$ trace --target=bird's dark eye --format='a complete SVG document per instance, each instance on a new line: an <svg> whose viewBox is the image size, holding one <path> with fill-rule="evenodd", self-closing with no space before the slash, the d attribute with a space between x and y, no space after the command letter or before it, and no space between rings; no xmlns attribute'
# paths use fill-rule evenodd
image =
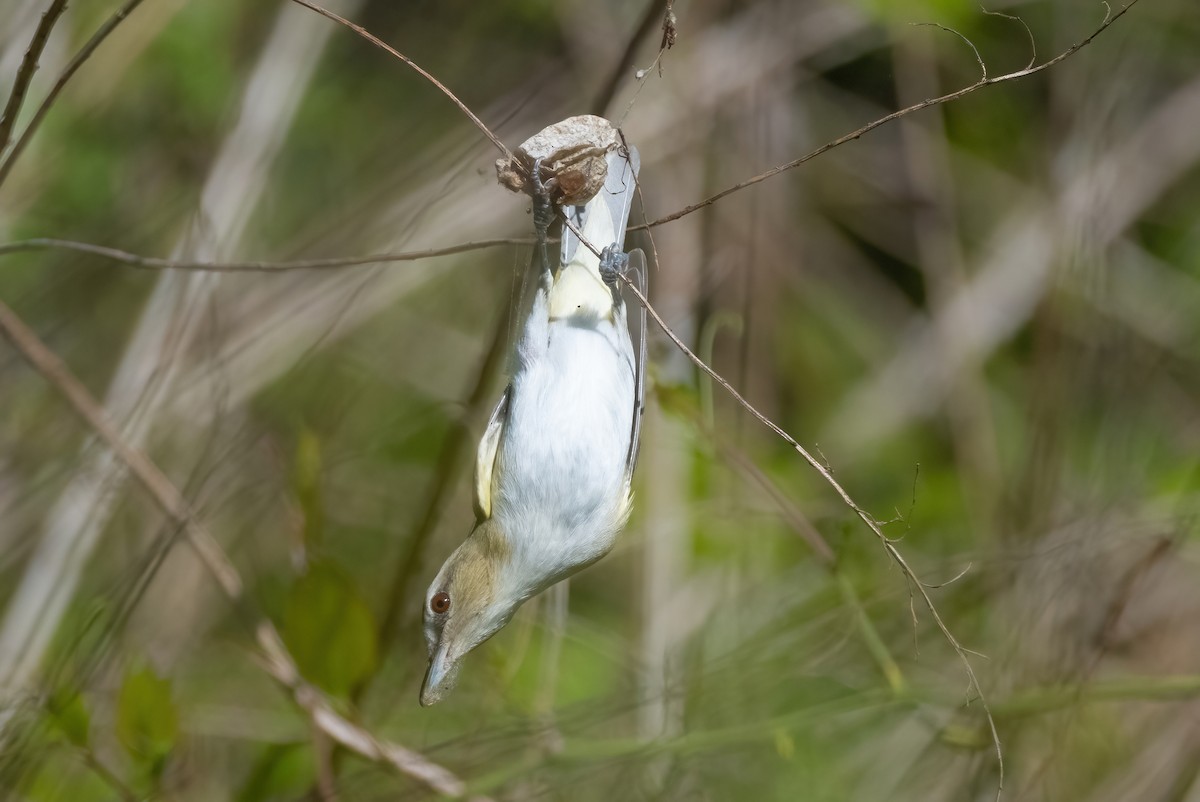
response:
<svg viewBox="0 0 1200 802"><path fill-rule="evenodd" d="M434 613L441 614L445 614L450 608L451 604L450 595L443 591L435 594L430 601L430 608Z"/></svg>

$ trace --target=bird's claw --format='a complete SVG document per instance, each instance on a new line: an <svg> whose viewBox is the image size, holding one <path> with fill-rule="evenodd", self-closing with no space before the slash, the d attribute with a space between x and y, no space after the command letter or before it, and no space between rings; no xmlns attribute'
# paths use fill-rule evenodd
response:
<svg viewBox="0 0 1200 802"><path fill-rule="evenodd" d="M553 219L553 213L549 190L541 176L541 172L543 160L539 158L534 160L531 172L531 181L533 192L533 214L535 229L540 241L544 241Z"/></svg>
<svg viewBox="0 0 1200 802"><path fill-rule="evenodd" d="M629 255L623 252L618 244L614 243L602 250L599 268L600 276L605 283L615 290L619 276L624 276L629 266Z"/></svg>

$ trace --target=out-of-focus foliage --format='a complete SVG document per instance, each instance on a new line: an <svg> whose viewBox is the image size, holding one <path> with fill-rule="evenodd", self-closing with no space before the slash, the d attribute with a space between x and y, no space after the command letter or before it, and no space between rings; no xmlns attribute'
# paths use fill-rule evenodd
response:
<svg viewBox="0 0 1200 802"><path fill-rule="evenodd" d="M285 609L283 636L288 649L307 678L319 687L337 696L345 696L374 671L377 660L375 623L370 610L358 594L351 579L331 565L320 564L310 567L290 588Z"/></svg>
<svg viewBox="0 0 1200 802"><path fill-rule="evenodd" d="M179 725L178 714L171 696L170 681L155 675L152 670L143 667L127 670L117 698L115 732L118 740L135 760L145 763L152 775L159 774L178 737Z"/></svg>
<svg viewBox="0 0 1200 802"><path fill-rule="evenodd" d="M143 271L61 248L0 254L0 297L31 325L183 491L236 562L250 589L244 606L227 604L178 532L12 348L0 347L0 791L18 800L316 800L331 781L338 800L431 799L423 785L330 746L257 663L253 624L260 612L275 621L303 674L353 720L438 762L493 799L992 800L999 771L984 715L955 654L876 539L812 469L651 331L651 392L632 521L614 553L572 580L565 623L539 598L465 663L459 688L431 710L416 706L426 655L419 622L425 585L471 525L470 453L498 391L530 253L514 245L424 261L273 273L213 274ZM1200 799L1200 205L1200 19L1191 0L1144 0L1087 47L1049 70L927 109L632 241L657 256L651 298L677 332L766 414L819 455L862 507L883 521L971 657L1004 744L1005 799L1094 802ZM35 237L75 239L149 255L203 260L324 258L531 234L528 202L495 185L490 145L445 98L410 70L347 31L293 4L146 0L78 72L0 192L0 244ZM944 24L971 40L992 76L1025 67L1032 43L1021 23L960 1L676 0L679 44L638 84L660 41L655 20L606 111L642 151L645 215L664 216L902 107L977 81L976 53ZM591 111L648 4L508 0L398 3L345 0L332 5L435 73L511 145L562 117ZM1042 62L1096 30L1107 10L1093 0L1028 0L987 6L1024 19ZM27 122L67 60L117 5L109 0L78 0L53 34L20 121ZM45 0L11 0L0 24L0 94L5 95Z"/></svg>

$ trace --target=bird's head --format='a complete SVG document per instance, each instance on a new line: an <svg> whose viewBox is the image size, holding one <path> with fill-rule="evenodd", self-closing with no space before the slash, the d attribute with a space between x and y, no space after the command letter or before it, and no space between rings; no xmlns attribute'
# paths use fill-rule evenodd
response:
<svg viewBox="0 0 1200 802"><path fill-rule="evenodd" d="M493 520L486 520L479 523L471 534L447 560L425 594L424 629L430 660L420 696L421 705L428 706L440 701L454 686L462 658L504 626L525 598L509 592L502 576L510 555L509 544Z"/></svg>

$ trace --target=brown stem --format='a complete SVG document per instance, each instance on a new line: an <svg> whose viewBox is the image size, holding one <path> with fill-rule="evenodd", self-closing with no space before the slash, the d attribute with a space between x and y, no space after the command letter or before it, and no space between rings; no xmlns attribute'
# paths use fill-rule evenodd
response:
<svg viewBox="0 0 1200 802"><path fill-rule="evenodd" d="M0 245L0 255L49 249L66 250L90 254L141 269L156 270L177 270L207 272L286 272L298 270L321 270L357 266L367 264L414 261L506 245L531 245L537 241L532 238L500 238L468 242L445 247L405 252L388 252L358 256L286 261L245 261L220 263L169 259L143 256L118 249L84 242L47 238L37 238Z"/></svg>
<svg viewBox="0 0 1200 802"><path fill-rule="evenodd" d="M9 99L0 118L0 154L6 149L26 94L38 66L38 62L48 40L51 30L68 5L66 0L52 0L47 10L43 13L18 70Z"/></svg>
<svg viewBox="0 0 1200 802"><path fill-rule="evenodd" d="M115 11L71 60L58 78L29 123L14 144L4 161L0 163L0 186L6 180L13 166L40 126L44 118L65 86L78 69L86 62L100 45L125 18L140 4L143 0L129 0Z"/></svg>

